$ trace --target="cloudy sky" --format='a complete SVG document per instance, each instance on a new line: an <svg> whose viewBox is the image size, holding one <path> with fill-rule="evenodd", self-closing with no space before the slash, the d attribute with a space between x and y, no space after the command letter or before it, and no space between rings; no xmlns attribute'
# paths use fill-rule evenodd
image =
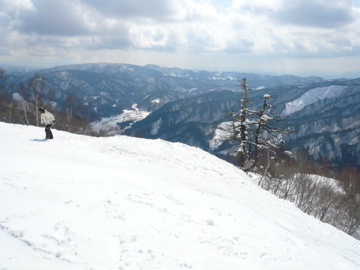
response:
<svg viewBox="0 0 360 270"><path fill-rule="evenodd" d="M307 74L322 75L360 70L360 0L0 0L0 65L9 65L53 66L67 64L97 62L126 63L142 65L149 64L157 64L161 66L224 71L263 72L278 74Z"/></svg>

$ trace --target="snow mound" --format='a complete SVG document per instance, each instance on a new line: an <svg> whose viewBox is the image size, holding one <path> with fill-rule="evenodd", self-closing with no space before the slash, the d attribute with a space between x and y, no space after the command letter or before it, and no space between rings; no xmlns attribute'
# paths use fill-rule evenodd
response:
<svg viewBox="0 0 360 270"><path fill-rule="evenodd" d="M280 200L256 186L247 175L233 166L201 150L178 143L171 143L160 140L148 140L123 136L104 138L87 137L54 130L54 140L48 141L43 140L43 128L0 123L0 265L2 269L128 269L139 269L174 270L179 269L206 270L271 269L360 269L360 243L346 234L303 213L288 202Z"/></svg>

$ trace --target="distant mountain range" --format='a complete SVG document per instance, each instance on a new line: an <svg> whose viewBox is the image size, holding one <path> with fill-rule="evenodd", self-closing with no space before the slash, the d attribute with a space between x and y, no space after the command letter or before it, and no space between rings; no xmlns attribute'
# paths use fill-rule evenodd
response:
<svg viewBox="0 0 360 270"><path fill-rule="evenodd" d="M176 68L165 68L154 65L139 66L126 64L116 64L100 63L96 64L70 65L35 71L46 79L48 91L52 91L57 110L62 110L63 101L71 91L75 91L84 104L98 113L99 118L119 115L126 110L139 110L148 112L147 117L134 123L129 121L118 124L125 129L125 134L151 138L161 138L169 141L180 142L199 147L214 154L218 154L225 149L225 145L215 144L217 125L223 120L221 115L232 109L236 109L239 103L239 94L238 80L246 77L248 84L255 90L250 92L255 104L259 102L265 93L277 97L271 101L278 113L286 117L286 125L295 129L295 133L284 135L287 147L291 150L305 150L317 160L327 158L335 165L354 164L360 166L360 79L350 79L326 80L320 77L304 77L289 75L278 76L254 74L250 73L195 71ZM15 85L30 78L36 72L16 72L7 72L7 85ZM16 87L8 87L3 91L16 92Z"/></svg>

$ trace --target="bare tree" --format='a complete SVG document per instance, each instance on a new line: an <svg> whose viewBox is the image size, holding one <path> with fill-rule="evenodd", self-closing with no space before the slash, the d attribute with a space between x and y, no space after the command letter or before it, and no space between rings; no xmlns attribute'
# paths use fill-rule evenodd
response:
<svg viewBox="0 0 360 270"><path fill-rule="evenodd" d="M37 126L41 125L40 124L39 113L38 109L44 105L46 86L46 82L45 78L44 78L39 75L35 75L35 76L29 79L26 85L23 83L18 84L18 91L21 97L18 102L23 112L23 122L27 125L33 124Z"/></svg>
<svg viewBox="0 0 360 270"><path fill-rule="evenodd" d="M239 86L240 86L243 92L242 95L240 114L240 124L239 122L240 128L240 141L240 148L245 158L249 155L251 150L251 146L249 143L249 137L248 132L250 128L248 124L249 119L254 114L248 109L250 100L248 96L248 91L252 89L248 87L246 83L246 78L245 78L241 81Z"/></svg>
<svg viewBox="0 0 360 270"><path fill-rule="evenodd" d="M346 167L341 171L339 179L340 179L343 188L346 194L345 197L346 210L347 214L346 225L349 234L354 234L359 227L360 229L360 174L358 170L354 167Z"/></svg>
<svg viewBox="0 0 360 270"><path fill-rule="evenodd" d="M252 89L247 86L246 77L240 81L238 86L240 87L242 91L239 110L234 110L228 113L223 116L224 119L230 119L228 121L218 127L220 129L224 131L226 135L224 136L223 140L229 141L235 144L235 150L237 157L239 165L242 169L246 170L250 167L248 163L250 159L251 149L252 143L251 143L249 134L251 134L252 124L250 120L253 116L255 112L248 109L251 101L248 96L248 92Z"/></svg>
<svg viewBox="0 0 360 270"><path fill-rule="evenodd" d="M31 96L31 102L32 100L34 106L33 111L36 121L36 126L40 126L39 117L39 109L42 105L43 104L44 94L46 87L46 82L45 78L37 74L34 77L29 80L28 89L27 89L29 92Z"/></svg>
<svg viewBox="0 0 360 270"><path fill-rule="evenodd" d="M22 120L26 125L30 125L29 119L28 116L29 104L26 98L28 95L25 85L22 83L20 83L19 88L19 93L21 97L21 99L17 101L18 105L18 109L23 111L23 120ZM22 119L22 118L19 114L19 118Z"/></svg>
<svg viewBox="0 0 360 270"><path fill-rule="evenodd" d="M81 108L81 104L77 95L77 90L73 89L66 97L64 101L64 106L66 113L66 121L67 131L71 132L73 127L74 117L76 113L78 113Z"/></svg>
<svg viewBox="0 0 360 270"><path fill-rule="evenodd" d="M248 94L251 89L247 86L246 79L243 79L238 86L241 87L242 92L240 104L240 108L238 111L234 110L222 117L230 120L218 126L226 134L224 140L231 141L235 144L239 165L245 172L251 170L258 165L260 150L268 156L270 153L275 153L272 149L278 148L277 143L274 139L283 131L278 127L282 120L273 110L273 106L269 104L269 100L273 97L269 95L263 95L263 104L256 110L251 109L253 106L253 101L250 99ZM265 166L269 167L269 163Z"/></svg>
<svg viewBox="0 0 360 270"><path fill-rule="evenodd" d="M272 110L274 108L268 101L274 97L267 94L263 96L263 105L254 113L257 117L254 122L254 137L253 141L254 147L254 156L253 154L254 162L254 166L258 165L259 157L259 149L265 149L267 153L267 160L269 166L269 151L276 153L270 150L280 148L274 140L275 139L279 139L279 135L285 132L284 130L280 128L280 123L284 120Z"/></svg>
<svg viewBox="0 0 360 270"><path fill-rule="evenodd" d="M5 75L6 71L4 69L0 68L0 91L4 89L5 87L6 80Z"/></svg>
<svg viewBox="0 0 360 270"><path fill-rule="evenodd" d="M6 114L8 107L8 98L6 93L2 92L2 91L5 87L6 80L5 75L5 70L1 68L0 69L0 111L1 117L5 122L7 118L6 115Z"/></svg>
<svg viewBox="0 0 360 270"><path fill-rule="evenodd" d="M304 212L317 218L322 221L332 225L341 230L359 239L360 217L360 201L359 186L360 182L359 173L356 168L346 168L342 170L340 174L325 172L327 175L330 174L342 182L338 185L335 179L331 181L317 175L324 173L324 166L321 164L317 164L304 156L299 156L294 159L282 161L272 165L269 169L270 173L262 176L258 184L263 188L270 191L279 197L288 200L292 202Z"/></svg>

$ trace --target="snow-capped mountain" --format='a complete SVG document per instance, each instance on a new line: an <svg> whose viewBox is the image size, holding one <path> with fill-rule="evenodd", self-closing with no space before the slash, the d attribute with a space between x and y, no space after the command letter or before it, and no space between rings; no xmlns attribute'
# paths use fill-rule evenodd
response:
<svg viewBox="0 0 360 270"><path fill-rule="evenodd" d="M54 130L54 140L43 140L44 128L0 123L0 165L0 264L2 269L92 269L96 270L111 269L147 269L166 270L189 269L196 270L279 269L354 270L360 268L360 242L344 233L305 214L290 203L280 199L261 189L246 175L234 166L203 151L183 144L121 136L102 138L87 137Z"/></svg>
<svg viewBox="0 0 360 270"><path fill-rule="evenodd" d="M171 101L215 91L230 90L237 91L237 80L247 77L252 79L253 87L261 88L282 85L297 85L325 81L318 77L303 77L288 75L280 76L262 75L233 72L222 72L194 71L175 68L164 68L154 65L140 66L125 64L117 64L101 63L94 64L70 65L23 73L8 73L6 91L15 92L20 90L11 86L23 81L26 85L26 80L35 74L39 74L46 79L48 86L48 92L52 93L52 98L58 105L57 109L61 110L63 101L71 91L75 91L84 104L89 104L102 117L109 117L120 113L124 110L130 110L135 103L141 111L152 111Z"/></svg>
<svg viewBox="0 0 360 270"><path fill-rule="evenodd" d="M303 94L298 98L292 101L285 104L285 108L282 113L284 115L288 115L301 110L307 106L318 102L322 100L327 99L336 98L336 97L341 95L342 91L347 87L343 85L330 85L332 86L318 87L314 88L308 91Z"/></svg>
<svg viewBox="0 0 360 270"><path fill-rule="evenodd" d="M194 71L175 68L166 68L153 65L142 66L101 63L63 66L36 71L47 80L47 92L56 106L54 110L63 111L65 99L73 90L84 105L98 116L97 128L111 127L126 129L126 134L152 138L160 138L171 141L176 141L199 147L215 154L227 148L223 145L215 149L211 143L216 135L216 125L222 121L221 116L226 112L237 107L239 99L237 95L239 91L238 80L247 77L248 84L256 90L251 92L251 97L257 105L265 93L275 97L273 103L278 113L286 115L286 124L297 132L285 138L291 150L298 149L306 150L316 159L327 158L335 165L360 164L359 127L359 102L360 80L337 80L327 81L318 77L276 76L234 72L220 72ZM11 73L7 74L5 92L18 96L19 87L13 87L23 81L26 86L27 80L36 73ZM137 123L130 127L133 122L126 114L132 115L131 111L147 118L142 121L136 116ZM134 110L135 105L138 111Z"/></svg>
<svg viewBox="0 0 360 270"><path fill-rule="evenodd" d="M308 92L317 91L318 95L311 95L317 99L306 99L307 92L298 99L293 101L293 105L300 100L307 100L308 105L300 109L287 116L289 125L293 126L296 132L287 137L289 145L298 149L302 147L308 151L315 159L319 160L325 158L334 163L339 165L354 164L359 166L360 162L360 84L355 80L352 85L334 85L330 87L325 87L312 89Z"/></svg>
<svg viewBox="0 0 360 270"><path fill-rule="evenodd" d="M360 146L359 142L360 132L360 85L357 80L345 82L329 82L321 84L302 86L285 86L254 91L250 93L253 104L261 104L261 99L266 93L276 97L272 101L278 113L285 115L283 123L285 128L293 128L295 132L284 136L283 139L287 142L286 146L291 150L306 151L317 160L328 159L332 164L342 166L348 164L360 165ZM153 112L145 119L133 125L132 129L128 130L128 134L136 133L148 138L161 138L171 141L178 141L199 147L214 154L221 153L226 149L226 145L216 144L215 149L213 143L217 136L217 125L222 122L221 116L226 112L239 109L239 97L236 92L223 91L171 102Z"/></svg>

